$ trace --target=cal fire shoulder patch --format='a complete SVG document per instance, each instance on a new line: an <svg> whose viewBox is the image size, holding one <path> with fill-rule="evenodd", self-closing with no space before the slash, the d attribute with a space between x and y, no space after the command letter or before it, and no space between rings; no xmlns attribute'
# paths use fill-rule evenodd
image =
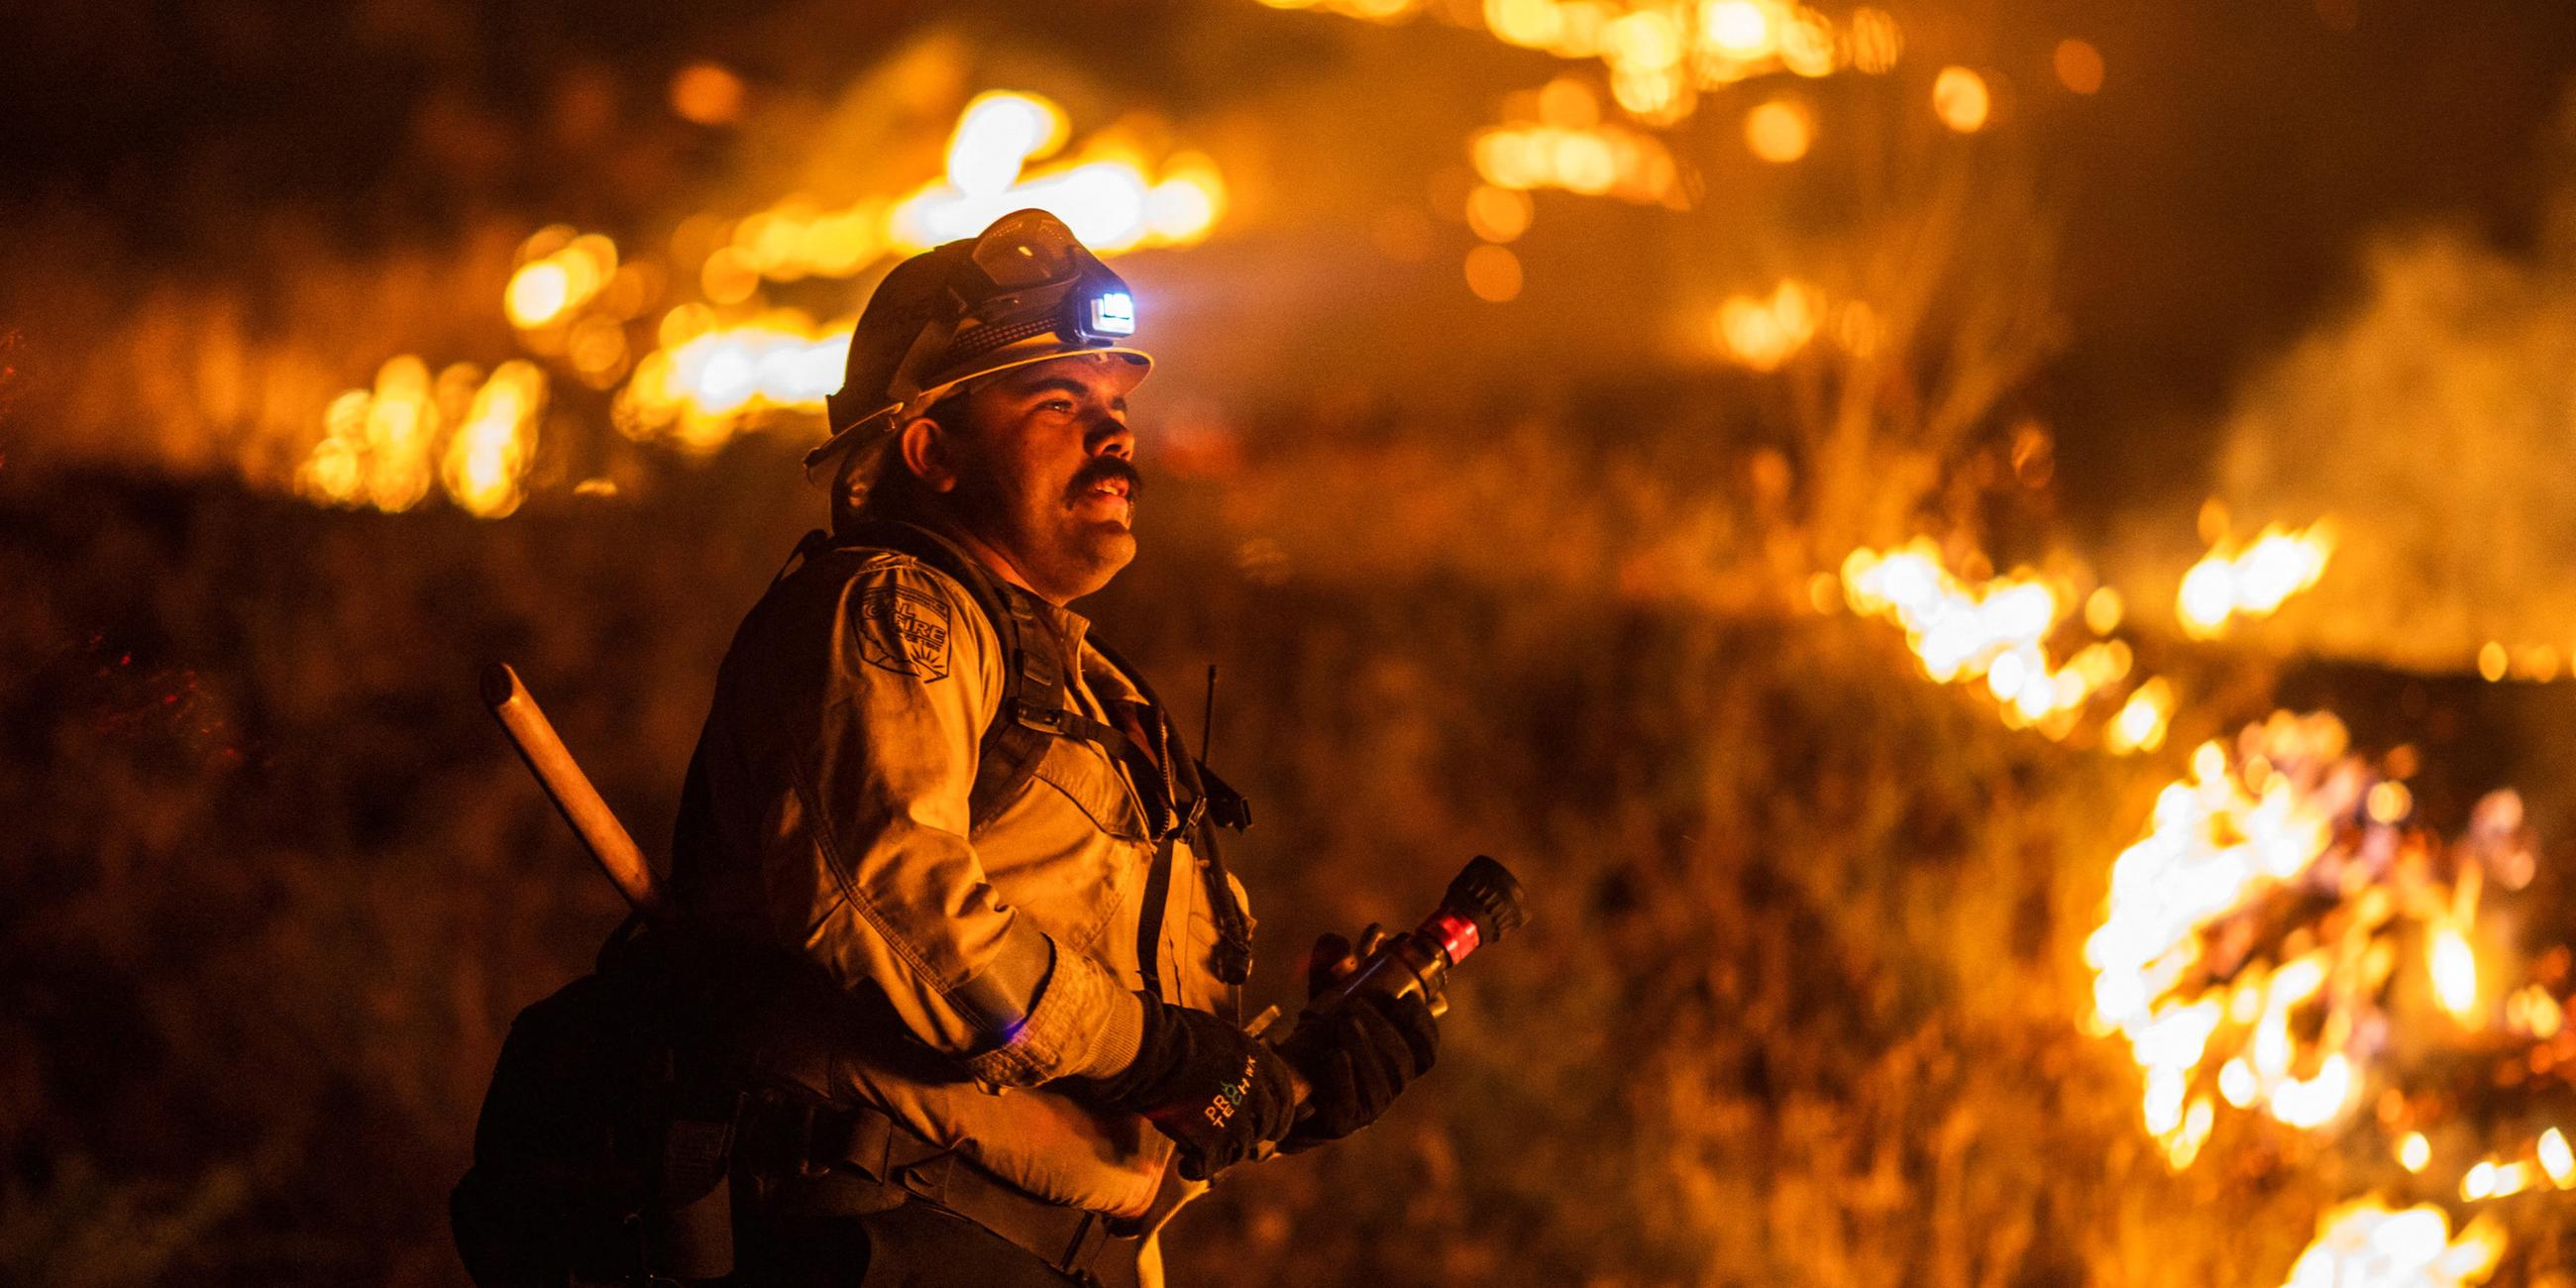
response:
<svg viewBox="0 0 2576 1288"><path fill-rule="evenodd" d="M933 683L949 675L953 616L947 598L931 591L905 586L882 586L861 591L857 606L862 657L867 662L888 671Z"/></svg>

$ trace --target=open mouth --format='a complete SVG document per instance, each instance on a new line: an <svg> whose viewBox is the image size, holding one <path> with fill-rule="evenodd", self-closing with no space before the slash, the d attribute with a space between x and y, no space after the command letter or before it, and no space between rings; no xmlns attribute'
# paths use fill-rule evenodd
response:
<svg viewBox="0 0 2576 1288"><path fill-rule="evenodd" d="M1140 491L1139 480L1132 467L1115 458L1101 458L1088 465L1075 480L1072 486L1068 504L1079 505L1096 501L1102 504L1123 503L1132 508Z"/></svg>

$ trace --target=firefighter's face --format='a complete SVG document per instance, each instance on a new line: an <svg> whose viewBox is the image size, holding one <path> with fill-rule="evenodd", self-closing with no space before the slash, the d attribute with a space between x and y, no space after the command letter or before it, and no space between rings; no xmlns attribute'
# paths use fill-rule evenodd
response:
<svg viewBox="0 0 2576 1288"><path fill-rule="evenodd" d="M944 435L953 486L942 489L959 526L1006 561L1030 590L1059 605L1100 589L1133 558L1137 543L1131 527L1142 482L1132 464L1134 439L1126 424L1125 392L1135 381L1122 358L1077 355L1007 370L976 385L967 396L965 424Z"/></svg>

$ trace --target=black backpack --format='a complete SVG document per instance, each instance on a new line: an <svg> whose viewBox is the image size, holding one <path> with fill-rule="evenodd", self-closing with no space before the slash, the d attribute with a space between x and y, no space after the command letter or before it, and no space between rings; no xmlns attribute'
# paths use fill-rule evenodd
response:
<svg viewBox="0 0 2576 1288"><path fill-rule="evenodd" d="M729 1167L745 1097L712 1063L704 989L668 956L640 942L651 934L632 918L602 949L596 968L515 1016L477 1120L473 1166L450 1194L451 1227L469 1275L480 1288L564 1288L568 1284L713 1279L732 1273Z"/></svg>

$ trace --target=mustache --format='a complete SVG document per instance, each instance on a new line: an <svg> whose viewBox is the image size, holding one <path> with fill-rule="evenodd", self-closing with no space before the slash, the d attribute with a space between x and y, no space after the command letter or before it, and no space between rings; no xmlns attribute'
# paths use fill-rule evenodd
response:
<svg viewBox="0 0 2576 1288"><path fill-rule="evenodd" d="M1139 501L1144 490L1142 475L1124 458L1098 455L1077 471L1067 490L1068 499L1076 499L1103 481L1118 480L1126 483L1128 498L1132 504Z"/></svg>

